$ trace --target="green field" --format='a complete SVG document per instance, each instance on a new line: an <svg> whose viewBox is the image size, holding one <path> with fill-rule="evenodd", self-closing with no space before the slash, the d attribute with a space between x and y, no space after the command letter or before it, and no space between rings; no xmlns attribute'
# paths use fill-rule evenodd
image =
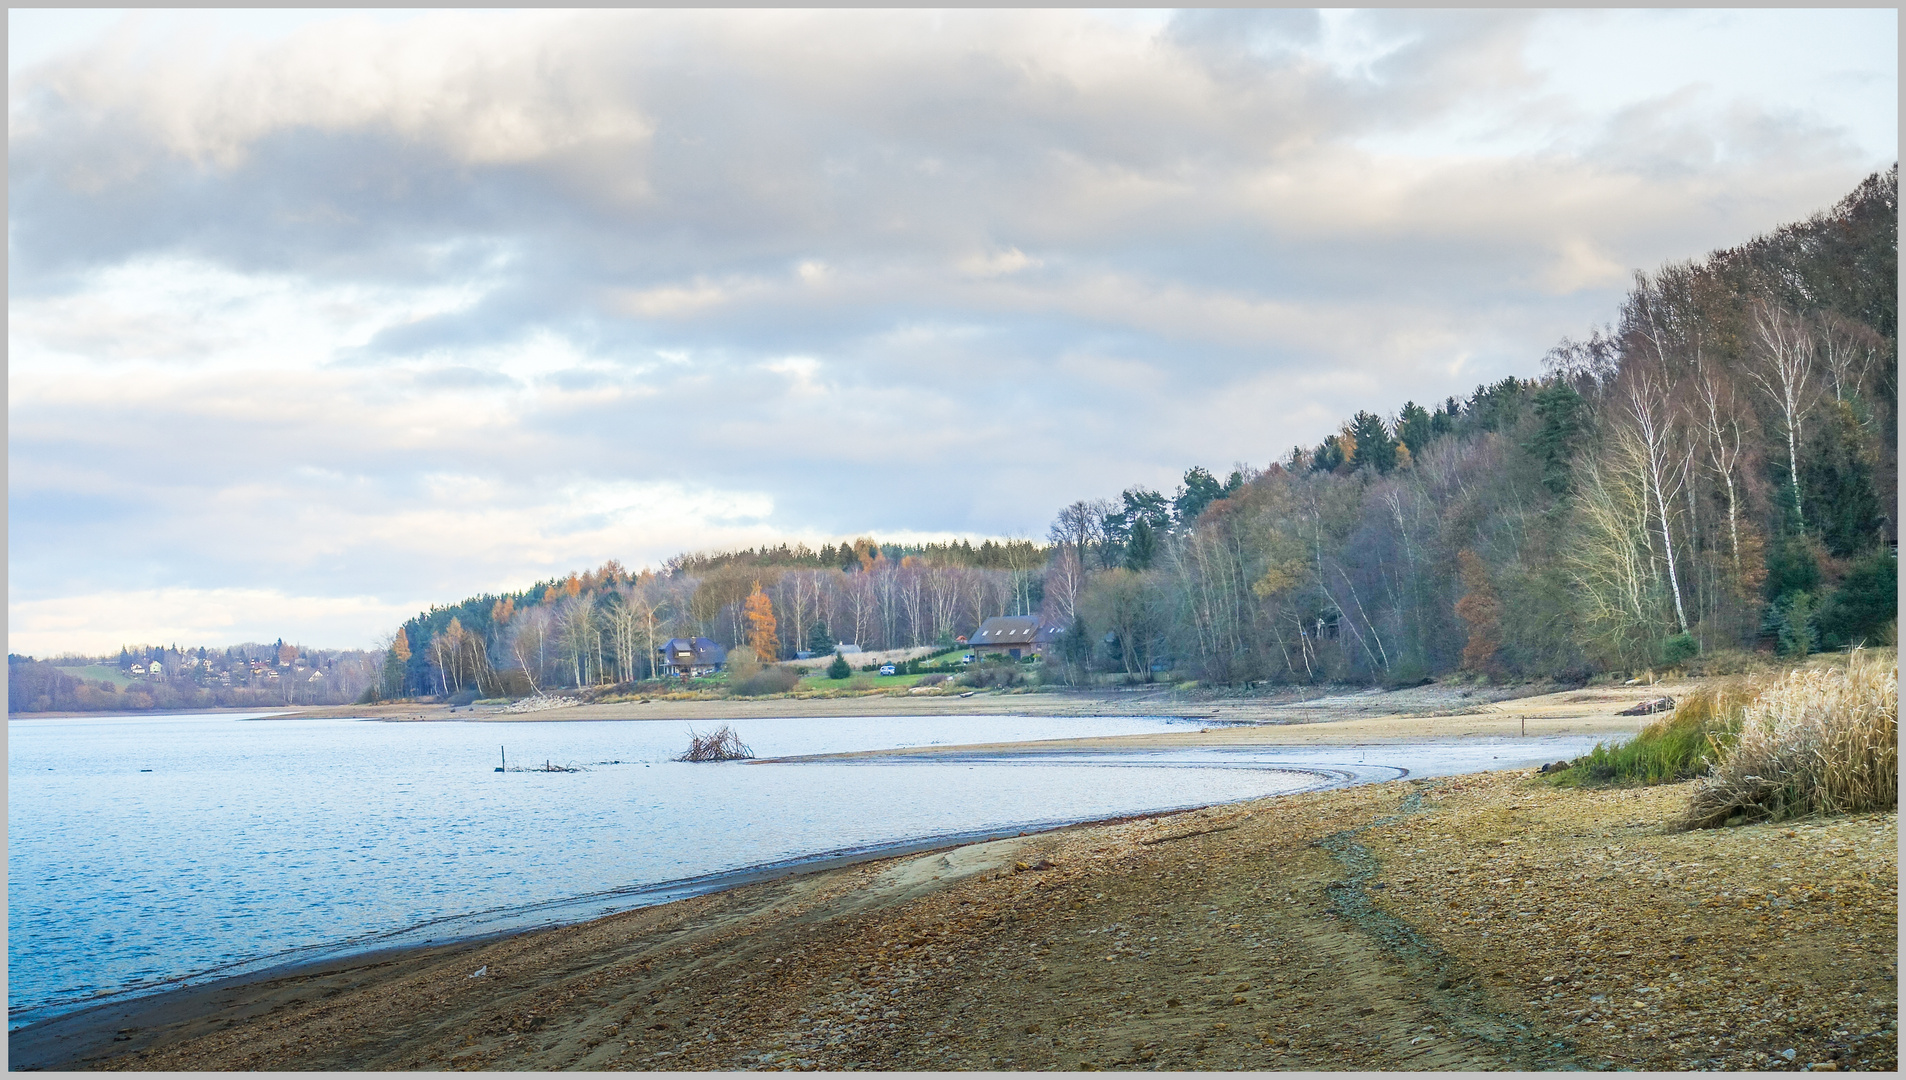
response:
<svg viewBox="0 0 1906 1080"><path fill-rule="evenodd" d="M89 665L80 667L61 667L57 669L62 672L90 682L109 681L121 687L129 685L136 681L115 667L103 665Z"/></svg>
<svg viewBox="0 0 1906 1080"><path fill-rule="evenodd" d="M901 689L913 687L923 678L925 674L884 676L856 671L854 677L862 681L858 685L879 689ZM824 674L803 677L797 689L807 690L844 689L855 679L835 680L826 678Z"/></svg>

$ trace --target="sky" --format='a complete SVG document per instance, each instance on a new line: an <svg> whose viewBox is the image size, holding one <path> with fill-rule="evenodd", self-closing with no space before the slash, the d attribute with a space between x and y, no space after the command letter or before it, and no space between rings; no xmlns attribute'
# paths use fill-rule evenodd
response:
<svg viewBox="0 0 1906 1080"><path fill-rule="evenodd" d="M1262 465L1319 440L1360 408L1384 414L1538 370L1549 347L1613 319L1634 271L1707 254L1827 207L1897 156L1897 14L1893 11L726 11L8 11L8 633L11 652L99 654L129 643L371 645L417 610L617 560L637 568L682 552L798 540L1042 537L1060 506L1140 484L1170 493L1188 466Z"/></svg>

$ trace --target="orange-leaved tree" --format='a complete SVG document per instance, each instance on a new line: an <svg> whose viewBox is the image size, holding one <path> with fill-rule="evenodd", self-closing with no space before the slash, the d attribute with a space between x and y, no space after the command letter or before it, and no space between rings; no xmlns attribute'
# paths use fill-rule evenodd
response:
<svg viewBox="0 0 1906 1080"><path fill-rule="evenodd" d="M1465 548L1458 553L1461 583L1465 592L1455 605L1455 613L1468 625L1468 637L1462 655L1462 669L1481 673L1494 674L1498 672L1497 654L1501 646L1501 619L1503 607L1489 578L1486 565L1472 550Z"/></svg>
<svg viewBox="0 0 1906 1080"><path fill-rule="evenodd" d="M747 642L763 663L772 663L779 653L776 622L770 600L756 581L744 605L744 616L747 626Z"/></svg>

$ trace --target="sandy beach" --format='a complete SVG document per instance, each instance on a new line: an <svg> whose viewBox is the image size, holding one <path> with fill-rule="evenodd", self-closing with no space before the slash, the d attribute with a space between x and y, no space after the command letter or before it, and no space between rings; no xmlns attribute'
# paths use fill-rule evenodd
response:
<svg viewBox="0 0 1906 1080"><path fill-rule="evenodd" d="M359 958L129 1002L23 1029L9 1040L13 1067L162 1069L1176 1069L1891 1068L1897 1061L1897 821L1893 812L1695 833L1669 831L1686 785L1610 791L1556 791L1525 770L1369 785L1086 826L816 870L552 930ZM1250 702L1213 721L1256 720L1259 725L1071 743L1110 746L1331 744L1490 734L1633 731L1643 720L1612 713L1669 687L1574 691L1454 708L1443 694L1341 695L1302 702Z"/></svg>

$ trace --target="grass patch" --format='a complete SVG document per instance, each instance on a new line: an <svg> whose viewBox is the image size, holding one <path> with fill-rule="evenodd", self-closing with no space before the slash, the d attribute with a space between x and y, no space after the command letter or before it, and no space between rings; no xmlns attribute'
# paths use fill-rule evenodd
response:
<svg viewBox="0 0 1906 1080"><path fill-rule="evenodd" d="M1670 714L1645 726L1635 737L1616 744L1600 743L1588 754L1571 762L1569 768L1550 774L1549 782L1562 787L1647 785L1685 781L1705 775L1740 731L1743 708L1755 697L1752 687L1745 682L1736 682L1684 697Z"/></svg>
<svg viewBox="0 0 1906 1080"><path fill-rule="evenodd" d="M114 666L102 665L58 667L59 671L91 682L108 681L122 688L133 684L135 680Z"/></svg>

